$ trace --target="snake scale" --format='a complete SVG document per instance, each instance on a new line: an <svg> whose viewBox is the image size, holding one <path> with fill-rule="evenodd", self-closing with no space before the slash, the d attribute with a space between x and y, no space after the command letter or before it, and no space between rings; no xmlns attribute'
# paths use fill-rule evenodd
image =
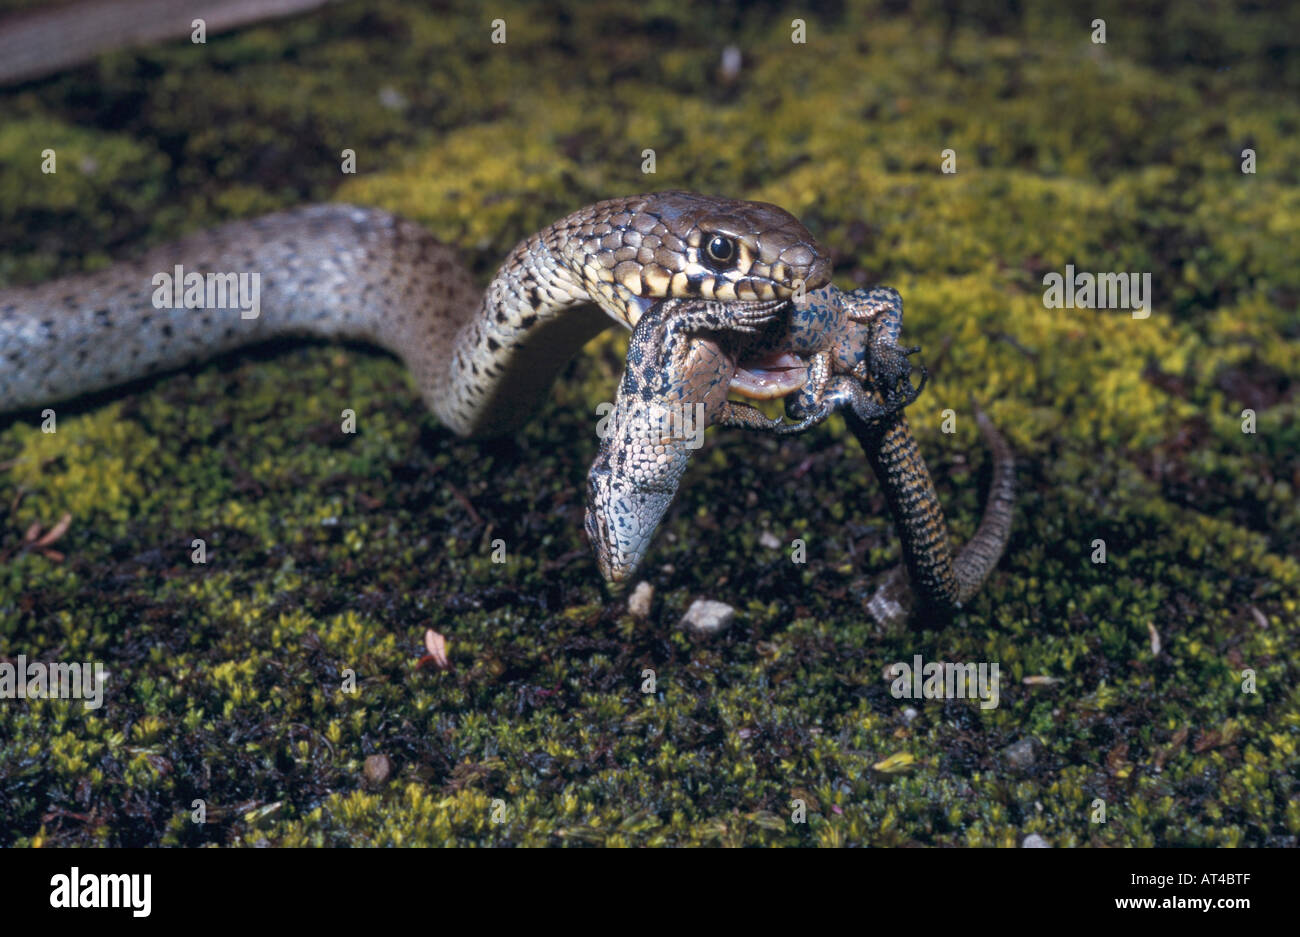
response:
<svg viewBox="0 0 1300 937"><path fill-rule="evenodd" d="M792 215L773 205L677 191L605 200L578 210L519 243L482 292L453 252L417 224L379 210L339 204L310 206L206 230L96 272L0 291L0 413L30 410L196 362L248 344L294 335L361 340L392 350L407 366L425 402L439 420L462 437L511 433L526 421L562 367L588 339L616 323L633 330L648 311L708 308L713 334L748 334L751 322L787 321L796 290L829 287L830 262L811 234ZM813 356L806 371L789 374L790 349L766 345L744 359L742 351L715 357L701 369L697 353L666 369L658 390L671 396L706 372L720 375L710 420L718 423L728 389L759 398L792 393L821 372ZM258 273L261 284L260 311L254 319L228 308L177 308L155 302L155 277L178 266L199 273ZM867 453L900 491L921 473L920 510L904 511L891 499L899 525L942 515L922 461L890 457L895 442L914 444L904 422ZM905 559L912 570L949 563L947 542L904 534ZM860 339L839 337L832 324L818 318L810 328L824 348ZM594 536L593 544L605 575L615 566L606 537ZM645 329L629 354L660 355ZM919 598L944 606L941 592ZM914 585L926 591L932 584L922 577Z"/></svg>

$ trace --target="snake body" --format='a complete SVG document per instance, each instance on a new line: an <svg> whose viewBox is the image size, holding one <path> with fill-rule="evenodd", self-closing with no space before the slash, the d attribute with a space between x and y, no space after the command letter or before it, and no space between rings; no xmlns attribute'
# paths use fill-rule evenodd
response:
<svg viewBox="0 0 1300 937"><path fill-rule="evenodd" d="M0 412L38 407L195 362L220 352L287 334L364 340L389 349L406 363L426 403L440 421L462 436L510 433L525 422L558 372L585 341L616 322L631 329L649 305L666 298L693 297L736 305L789 298L799 281L815 287L829 280L829 262L811 235L792 215L773 205L678 192L606 200L578 210L519 243L483 292L451 250L418 225L378 210L345 205L316 205L207 230L98 272L0 292ZM259 317L244 319L238 309L156 308L154 278L179 266L195 273L259 273L261 288Z"/></svg>

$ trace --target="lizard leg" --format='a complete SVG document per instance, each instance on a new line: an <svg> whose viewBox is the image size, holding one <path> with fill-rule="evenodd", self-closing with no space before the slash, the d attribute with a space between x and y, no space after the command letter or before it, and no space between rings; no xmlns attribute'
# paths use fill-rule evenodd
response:
<svg viewBox="0 0 1300 937"><path fill-rule="evenodd" d="M921 386L913 386L910 377L913 367L907 358L921 350L919 346L903 347L896 342L901 331L903 308L901 297L896 290L887 287L853 290L843 296L844 307L849 320L869 326L863 356L849 372L863 384L875 391L876 399L864 398L846 389L842 401L854 407L856 413L865 421L877 420L904 408L915 400L928 379L922 367Z"/></svg>
<svg viewBox="0 0 1300 937"><path fill-rule="evenodd" d="M826 416L823 399L828 385L832 377L832 358L828 352L817 352L808 358L807 373L804 385L798 392L787 400L786 413L793 418L806 420L815 417L819 417L818 422Z"/></svg>
<svg viewBox="0 0 1300 937"><path fill-rule="evenodd" d="M903 381L886 396L849 376L839 375L831 377L814 410L808 413L799 423L785 424L780 421L769 422L767 426L750 427L779 435L788 435L800 432L825 420L832 412L844 408L851 409L867 426L877 425L896 414L916 400L928 379L928 374L922 367L920 384L914 385L908 380Z"/></svg>
<svg viewBox="0 0 1300 937"><path fill-rule="evenodd" d="M783 417L769 418L755 407L742 402L726 401L716 421L718 425L741 428L778 435L791 435L801 432L824 421L835 408L823 404L814 412L797 423L786 423Z"/></svg>
<svg viewBox="0 0 1300 937"><path fill-rule="evenodd" d="M832 361L829 353L818 352L809 359L805 384L787 403L787 414L800 422L787 423L781 418L768 418L750 405L730 401L719 421L721 425L738 427L781 435L789 435L801 432L824 421L835 408L825 400L826 387L833 379L831 373Z"/></svg>
<svg viewBox="0 0 1300 937"><path fill-rule="evenodd" d="M850 378L838 378L833 393L828 395L835 401L836 408L849 407L867 425L877 424L898 413L917 399L928 380L928 374L922 367L920 384L914 385L906 379L889 393L884 395Z"/></svg>
<svg viewBox="0 0 1300 937"><path fill-rule="evenodd" d="M858 288L843 295L847 298L847 314L851 320L860 323L872 322L879 317L887 322L890 337L895 337L901 327L902 307L901 295L892 287Z"/></svg>
<svg viewBox="0 0 1300 937"><path fill-rule="evenodd" d="M716 425L754 430L762 432L775 432L785 425L782 417L770 418L750 404L734 401L725 401L715 421Z"/></svg>

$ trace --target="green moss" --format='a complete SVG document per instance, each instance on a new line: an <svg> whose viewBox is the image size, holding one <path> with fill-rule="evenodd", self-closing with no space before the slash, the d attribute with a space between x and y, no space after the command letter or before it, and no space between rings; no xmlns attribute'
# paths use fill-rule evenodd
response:
<svg viewBox="0 0 1300 937"><path fill-rule="evenodd" d="M710 432L644 570L657 589L650 622L630 618L621 593L601 586L582 534L582 480L595 449L594 406L613 395L625 337L605 334L570 368L537 419L512 442L465 444L435 424L392 359L356 347L282 346L228 358L104 400L60 407L55 435L21 418L0 430L0 655L102 661L111 675L104 709L44 700L0 707L0 843L11 844L1014 845L1034 831L1056 845L1296 845L1300 557L1297 267L1300 57L1273 54L1296 23L1212 2L1146 16L1106 2L1083 18L1033 3L1018 23L992 8L945 25L865 8L809 19L808 45L792 45L783 18L590 3L553 17L506 3L509 43L493 48L482 13L379 2L336 5L316 16L105 61L0 98L0 280L17 283L99 266L121 251L216 222L310 200L340 198L404 212L456 246L482 281L518 239L576 206L601 197L672 186L775 201L801 217L835 255L837 283L895 285L907 301L905 339L923 345L933 379L910 413L957 540L975 531L989 468L966 405L974 392L1017 448L1021 495L1009 554L958 622L904 633L874 627L859 602L899 550L880 496L841 421L792 441ZM919 653L928 659L1000 662L1001 705L892 699L882 669ZM1043 273L1079 268L1152 273L1152 317L1042 307ZM733 629L712 642L690 638L674 624L700 595L737 607ZM33 522L48 530L66 511L74 518L53 559L21 546ZM742 46L746 66L735 86L716 80L718 34ZM451 671L417 667L429 627L447 636ZM1106 16L1111 42L1094 47L1078 23ZM1035 739L1033 764L1014 767L1007 746ZM390 759L387 778L367 779L366 757ZM56 177L39 172L45 147L60 154ZM358 175L338 172L343 148L357 151ZM1258 151L1258 174L1238 171L1244 147ZM943 148L957 152L957 175L938 172ZM790 563L788 542L804 539L808 563ZM357 412L357 433L341 432L341 410ZM641 173L644 148L656 149L656 174ZM1094 539L1106 541L1107 563L1090 562ZM1240 431L1245 408L1257 412L1257 433Z"/></svg>

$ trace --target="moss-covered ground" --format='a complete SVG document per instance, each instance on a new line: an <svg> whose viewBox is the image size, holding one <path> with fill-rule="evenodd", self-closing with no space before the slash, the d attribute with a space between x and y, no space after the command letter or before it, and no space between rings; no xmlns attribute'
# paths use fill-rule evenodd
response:
<svg viewBox="0 0 1300 937"><path fill-rule="evenodd" d="M922 345L933 379L910 415L958 541L976 528L989 467L965 404L973 391L1017 448L1021 490L1012 545L984 589L956 622L908 632L878 630L860 604L899 549L878 491L842 422L785 442L712 430L655 545L645 576L657 589L649 621L637 622L597 575L582 532L582 481L595 448L594 405L611 397L621 362L618 339L597 340L517 439L487 444L460 442L425 413L396 361L366 348L318 345L267 347L59 410L55 435L27 412L0 423L0 657L102 661L110 674L105 707L88 713L78 701L0 701L0 844L703 844L1014 845L1033 832L1055 845L1295 845L1300 831L1300 626L1300 314L1300 69L1297 16L1225 5L1095 2L1072 12L1030 2L1018 20L991 9L952 20L897 4L735 12L669 3L457 6L376 0L224 36L123 55L0 95L0 283L21 283L105 265L111 257L207 225L312 200L345 199L403 212L456 246L483 282L517 238L598 197L677 187L777 202L801 218L833 253L841 286L886 282L906 298L905 339ZM1001 704L894 699L882 669L915 656L1001 664ZM1153 314L1044 308L1042 276L1066 268L1151 273ZM737 607L733 629L707 641L676 626L697 596ZM417 668L426 628L446 635L452 669ZM73 520L50 554L23 547L30 526L52 527L66 511ZM718 72L725 44L745 56L734 81ZM44 148L57 149L59 173L39 172ZM343 148L356 151L357 175L338 172ZM489 42L494 17L507 20L507 44ZM1095 17L1107 19L1107 44L1089 41ZM207 541L207 565L191 563L192 539ZM791 43L792 18L806 19L807 43ZM807 542L807 564L790 562L792 539ZM342 409L356 410L358 432L340 432ZM388 776L362 767L375 754L388 758ZM940 173L943 149L955 151L957 173ZM1243 149L1257 152L1257 173L1241 172ZM807 803L807 823L791 823L792 801Z"/></svg>

